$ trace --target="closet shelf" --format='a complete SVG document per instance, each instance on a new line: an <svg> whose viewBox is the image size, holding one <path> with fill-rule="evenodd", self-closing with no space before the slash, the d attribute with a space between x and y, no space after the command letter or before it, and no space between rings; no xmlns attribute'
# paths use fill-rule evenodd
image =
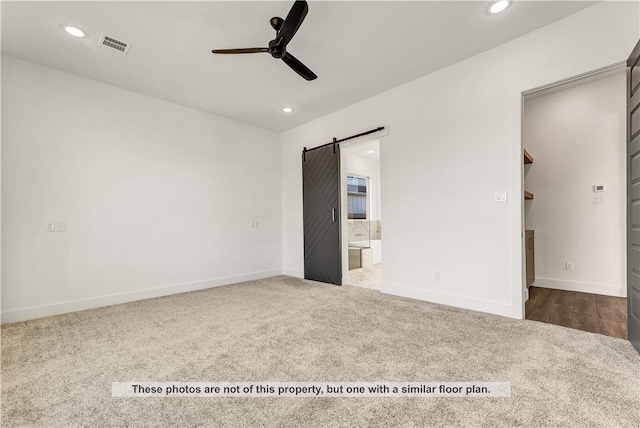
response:
<svg viewBox="0 0 640 428"><path fill-rule="evenodd" d="M533 158L529 152L525 149L523 147L523 154L524 164L532 164L533 162ZM532 200L534 199L534 195L530 192L524 191L524 199L527 200Z"/></svg>

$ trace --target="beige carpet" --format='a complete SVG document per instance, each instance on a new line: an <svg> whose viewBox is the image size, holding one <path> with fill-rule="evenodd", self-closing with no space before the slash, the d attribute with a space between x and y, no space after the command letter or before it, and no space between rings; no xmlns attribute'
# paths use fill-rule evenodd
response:
<svg viewBox="0 0 640 428"><path fill-rule="evenodd" d="M285 277L275 278L2 326L2 426L100 427L225 426L377 426L634 427L640 426L640 357L627 341L531 321L521 321L383 295L375 291L348 286L336 287ZM512 398L111 398L112 381L474 381L511 381Z"/></svg>

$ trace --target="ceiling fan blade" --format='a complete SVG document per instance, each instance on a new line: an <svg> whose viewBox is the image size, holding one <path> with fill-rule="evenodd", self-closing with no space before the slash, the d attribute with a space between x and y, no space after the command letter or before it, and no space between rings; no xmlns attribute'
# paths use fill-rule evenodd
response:
<svg viewBox="0 0 640 428"><path fill-rule="evenodd" d="M306 1L302 0L297 0L292 7L287 16L278 34L280 36L284 38L284 45L288 44L296 33L304 20L308 12L308 5Z"/></svg>
<svg viewBox="0 0 640 428"><path fill-rule="evenodd" d="M311 71L311 70L298 60L289 53L287 52L282 59L286 64L302 77L308 81L316 79L317 75Z"/></svg>
<svg viewBox="0 0 640 428"><path fill-rule="evenodd" d="M239 49L226 49L212 50L212 53L217 54L237 54L260 53L268 53L269 49L267 48L243 48Z"/></svg>

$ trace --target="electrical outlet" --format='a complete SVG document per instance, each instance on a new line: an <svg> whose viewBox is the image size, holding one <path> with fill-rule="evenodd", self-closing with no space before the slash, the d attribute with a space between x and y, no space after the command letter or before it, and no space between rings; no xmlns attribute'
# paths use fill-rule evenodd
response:
<svg viewBox="0 0 640 428"><path fill-rule="evenodd" d="M574 269L574 263L572 262L565 262L565 270L568 271L573 271Z"/></svg>
<svg viewBox="0 0 640 428"><path fill-rule="evenodd" d="M501 191L499 192L495 192L495 202L506 202L507 200L507 192L505 191Z"/></svg>
<svg viewBox="0 0 640 428"><path fill-rule="evenodd" d="M48 222L47 225L46 231L49 232L54 232L56 230L55 223L56 222Z"/></svg>
<svg viewBox="0 0 640 428"><path fill-rule="evenodd" d="M439 281L440 279L440 271L436 271L438 270L434 271L434 280Z"/></svg>
<svg viewBox="0 0 640 428"><path fill-rule="evenodd" d="M606 204L606 196L604 195L597 195L593 196L593 204Z"/></svg>

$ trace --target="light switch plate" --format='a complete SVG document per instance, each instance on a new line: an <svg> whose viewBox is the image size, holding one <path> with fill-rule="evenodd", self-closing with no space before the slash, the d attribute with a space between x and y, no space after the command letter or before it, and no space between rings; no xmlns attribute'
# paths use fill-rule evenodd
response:
<svg viewBox="0 0 640 428"><path fill-rule="evenodd" d="M58 232L66 232L66 222L56 222L55 225L55 231Z"/></svg>
<svg viewBox="0 0 640 428"><path fill-rule="evenodd" d="M500 192L495 192L495 202L507 202L507 192L505 191L498 191Z"/></svg>
<svg viewBox="0 0 640 428"><path fill-rule="evenodd" d="M606 204L606 196L604 195L597 195L593 196L593 204Z"/></svg>

